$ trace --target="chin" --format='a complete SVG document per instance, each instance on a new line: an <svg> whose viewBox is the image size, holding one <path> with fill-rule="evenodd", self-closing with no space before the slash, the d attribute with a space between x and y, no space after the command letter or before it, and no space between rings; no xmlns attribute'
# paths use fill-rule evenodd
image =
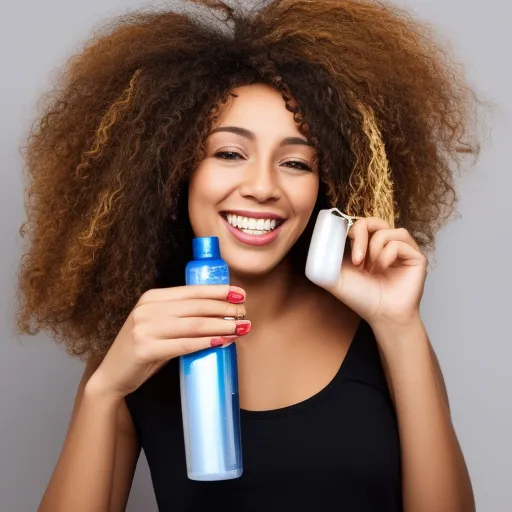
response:
<svg viewBox="0 0 512 512"><path fill-rule="evenodd" d="M267 255L260 257L257 255L246 256L242 258L232 257L228 254L222 256L229 267L231 275L240 279L252 279L262 277L271 273L282 263L282 259L269 258Z"/></svg>

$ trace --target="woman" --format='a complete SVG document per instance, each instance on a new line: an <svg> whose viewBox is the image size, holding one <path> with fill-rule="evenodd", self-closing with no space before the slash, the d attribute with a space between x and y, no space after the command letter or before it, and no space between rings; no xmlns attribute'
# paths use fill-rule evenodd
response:
<svg viewBox="0 0 512 512"><path fill-rule="evenodd" d="M219 2L201 2L224 12L227 21L164 11L142 12L123 17L98 34L69 62L29 140L26 153L29 178L27 252L21 266L19 324L21 333L49 329L72 353L87 360L67 437L39 511L124 511L140 448L146 453L160 510L207 510L218 505L229 510L317 510L434 512L475 510L470 481L451 420L444 382L419 313L427 266L424 251L433 247L435 235L454 205L453 167L478 148L470 131L474 104L463 77L429 30L392 6L360 0L274 1L252 13L238 12ZM238 351L244 473L240 479L219 482L194 482L186 478L177 365L178 356L234 340ZM318 210L334 206L358 218L349 232L350 243L336 285L324 290L304 278L305 256ZM184 287L183 276L193 236L217 236L232 276L232 286Z"/></svg>

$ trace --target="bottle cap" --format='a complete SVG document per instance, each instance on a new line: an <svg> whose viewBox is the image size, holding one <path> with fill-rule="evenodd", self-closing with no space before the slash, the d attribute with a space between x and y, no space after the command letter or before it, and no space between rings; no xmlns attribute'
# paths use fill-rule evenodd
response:
<svg viewBox="0 0 512 512"><path fill-rule="evenodd" d="M192 240L193 259L197 260L204 259L220 259L220 254L219 241L217 237L199 237Z"/></svg>

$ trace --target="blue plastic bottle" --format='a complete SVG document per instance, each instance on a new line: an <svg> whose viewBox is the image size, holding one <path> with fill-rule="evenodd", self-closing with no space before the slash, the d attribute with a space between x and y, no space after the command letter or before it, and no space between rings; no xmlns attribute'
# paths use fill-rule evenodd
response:
<svg viewBox="0 0 512 512"><path fill-rule="evenodd" d="M180 357L180 387L187 469L188 477L193 480L211 481L233 479L241 476L243 469L241 443L236 344L232 343L226 346L211 348ZM186 285L217 284L229 284L229 269L225 261L221 259L218 238L214 237L193 238L193 258L186 266Z"/></svg>

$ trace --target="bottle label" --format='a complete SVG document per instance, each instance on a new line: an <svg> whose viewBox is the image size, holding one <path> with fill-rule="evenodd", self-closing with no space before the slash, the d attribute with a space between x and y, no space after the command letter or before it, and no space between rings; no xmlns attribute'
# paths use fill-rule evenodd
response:
<svg viewBox="0 0 512 512"><path fill-rule="evenodd" d="M188 267L186 276L187 280L187 285L206 284L212 285L225 284L229 284L229 269L227 265L210 266L206 264L204 265L197 265Z"/></svg>

